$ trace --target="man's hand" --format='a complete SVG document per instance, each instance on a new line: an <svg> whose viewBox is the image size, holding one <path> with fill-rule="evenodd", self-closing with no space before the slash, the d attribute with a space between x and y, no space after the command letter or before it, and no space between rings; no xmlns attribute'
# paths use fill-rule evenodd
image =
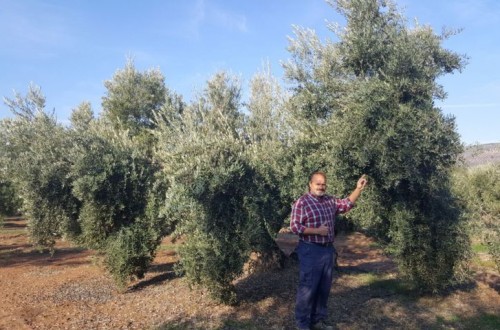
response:
<svg viewBox="0 0 500 330"><path fill-rule="evenodd" d="M327 236L328 234L328 226L324 225L322 225L316 229L318 230L317 234L323 236Z"/></svg>
<svg viewBox="0 0 500 330"><path fill-rule="evenodd" d="M357 182L357 189L362 190L364 189L368 182L366 173L365 175L364 173Z"/></svg>
<svg viewBox="0 0 500 330"><path fill-rule="evenodd" d="M355 203L357 199L358 199L360 195L362 190L364 189L368 182L366 173L365 175L364 173L358 180L357 182L356 189L352 192L348 198L353 203Z"/></svg>
<svg viewBox="0 0 500 330"><path fill-rule="evenodd" d="M323 224L319 227L314 228L312 227L305 228L303 234L308 235L313 235L328 236L328 231L329 227Z"/></svg>

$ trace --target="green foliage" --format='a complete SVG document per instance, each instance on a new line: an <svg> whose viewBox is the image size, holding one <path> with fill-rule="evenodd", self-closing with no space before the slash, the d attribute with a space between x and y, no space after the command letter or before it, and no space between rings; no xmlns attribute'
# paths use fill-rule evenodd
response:
<svg viewBox="0 0 500 330"><path fill-rule="evenodd" d="M74 150L73 157L74 165L72 169L73 185L73 194L83 203L79 218L82 228L83 239L90 247L99 248L100 244L104 243L109 235L120 230L122 226L128 226L139 216L144 213L148 188L147 184L150 174L150 167L145 159L138 157L134 157L132 150L122 149L118 147L111 142L94 135L90 140L85 141L85 145L80 145L78 149Z"/></svg>
<svg viewBox="0 0 500 330"><path fill-rule="evenodd" d="M70 118L72 129L73 130L79 133L83 133L90 128L92 123L95 120L91 105L91 104L87 102L83 102L76 108L72 111Z"/></svg>
<svg viewBox="0 0 500 330"><path fill-rule="evenodd" d="M163 225L165 219L158 215L158 201L154 193L163 191L155 182L155 173L159 170L148 157L147 152L124 132L116 131L107 127L106 122L101 120L87 121L88 117L75 114L72 118L87 118L74 123L74 145L71 151L72 166L70 175L73 183L72 194L82 203L78 218L81 230L77 240L81 245L104 252L106 266L117 283L122 287L132 278L142 278L153 258L156 250L166 230ZM86 125L86 130L81 130L81 125ZM85 109L79 109L85 113Z"/></svg>
<svg viewBox="0 0 500 330"><path fill-rule="evenodd" d="M466 209L472 235L486 246L488 251L492 256L498 269L500 270L500 164L469 168L459 168L454 172L453 179L453 186L455 194L459 196L464 208Z"/></svg>
<svg viewBox="0 0 500 330"><path fill-rule="evenodd" d="M296 172L292 174L290 170L293 166L287 160L292 157L289 148L294 144L294 126L295 122L289 113L288 95L283 92L281 86L270 73L268 68L253 77L250 85L251 93L247 108L249 114L245 121L244 132L247 141L246 148L246 153L249 164L266 180L272 189L280 193L280 205L275 205L276 210L283 220L288 216L292 202L297 195L297 189L303 190L303 183L295 185Z"/></svg>
<svg viewBox="0 0 500 330"><path fill-rule="evenodd" d="M242 113L241 88L238 80L223 72L215 74L195 101L188 105L165 87L163 75L157 69L139 73L130 61L106 83L102 117L95 119L90 104L82 103L71 115L71 128L58 124L53 114L45 112L45 99L38 88L32 86L27 95L5 100L16 118L0 121L0 203L12 187L4 178L9 178L23 201L32 237L36 244L52 247L58 237L67 237L82 245L104 252L106 265L119 285L124 286L130 278L142 277L153 258L162 237L173 232L186 240L179 250L181 260L178 266L191 283L204 285L219 300L233 304L237 299L231 282L240 275L251 252L257 251L266 258L279 261L282 256L273 238L282 225L292 202L306 190L309 172L320 169L328 173L330 190L337 195L350 193L359 175L368 173L370 183L358 205L345 220L384 240L396 257L401 270L422 291L438 290L460 278L471 249L464 220L479 214L482 226L492 230L483 237L498 262L498 168L489 174L468 175L454 181L455 186L465 186L458 200L452 194L449 177L458 155L462 150L453 118L444 116L433 101L447 96L436 80L444 74L462 70L466 58L441 47L442 42L455 32L436 35L428 26L409 28L392 1L372 0L338 0L331 3L346 18L347 26L343 29L330 26L341 42L321 42L312 30L296 28L296 37L290 44L291 59L284 66L292 94L285 93L267 71L252 78L247 117Z"/></svg>
<svg viewBox="0 0 500 330"><path fill-rule="evenodd" d="M0 216L5 215L16 215L21 209L23 203L11 178L9 178L8 169L10 166L10 161L7 156L8 142L7 132L6 129L7 125L3 119L0 123Z"/></svg>
<svg viewBox="0 0 500 330"><path fill-rule="evenodd" d="M107 90L107 95L103 97L102 107L104 116L117 128L125 129L129 129L133 136L144 132L144 128L154 128L154 112L159 110L167 100L167 90L164 83L164 78L159 70L152 70L144 72L137 71L132 60L129 60L124 68L117 71L112 79L105 82L105 86Z"/></svg>
<svg viewBox="0 0 500 330"><path fill-rule="evenodd" d="M18 194L12 182L0 176L0 215L13 215L17 214L21 207L22 202L18 195Z"/></svg>
<svg viewBox="0 0 500 330"><path fill-rule="evenodd" d="M267 186L264 180L247 164L229 149L217 150L209 150L213 157L210 163L204 164L197 168L197 173L190 182L189 189L183 191L186 201L190 202L194 217L184 219L178 230L188 233L186 241L179 250L181 265L189 279L208 288L217 299L227 303L235 303L236 299L231 282L242 273L243 266L252 251L267 253L277 249L271 235L277 232L282 221L276 214L279 195Z"/></svg>
<svg viewBox="0 0 500 330"><path fill-rule="evenodd" d="M165 120L168 116L159 116L158 128L156 132L159 147L155 155L162 167L164 176L168 183L169 188L164 209L166 216L176 228L176 234L185 236L185 243L179 248L180 268L191 283L204 285L215 298L226 303L236 303L236 298L232 281L243 272L243 266L252 251L258 251L270 255L280 253L272 237L280 229L283 217L279 214L280 193L276 186L269 183L248 161L247 152L248 143L240 136L242 129L242 116L239 112L239 89L236 82L220 72L209 82L204 93L195 104L188 107L181 116L170 120Z"/></svg>
<svg viewBox="0 0 500 330"><path fill-rule="evenodd" d="M60 237L77 231L77 219L80 203L71 193L71 181L69 180L70 162L68 158L71 142L64 128L58 124L53 114L47 113L44 108L45 100L39 88L31 85L28 94L24 97L16 93L15 99L6 99L6 103L16 116L12 119L7 119L2 122L1 130L6 142L3 146L3 155L8 164L6 172L12 180L24 203L23 208L25 214L29 220L28 226L31 238L36 245L51 247L55 244L55 240Z"/></svg>
<svg viewBox="0 0 500 330"><path fill-rule="evenodd" d="M154 255L155 248L159 245L161 237L170 231L164 224L166 218L159 216L159 208L165 189L164 184L156 182L157 167L148 157L148 149L127 134L110 128L106 120L95 120L89 103L83 103L71 114L72 127L67 128L57 123L55 117L44 110L45 99L38 88L32 86L27 96L16 95L14 100L7 99L7 103L16 116L1 123L2 136L6 138L1 150L2 164L6 164L5 173L11 177L24 202L25 214L29 220L30 237L37 246L53 248L57 238L65 237L85 247L99 250L104 253L107 266L118 283L123 285L126 279L143 276Z"/></svg>
<svg viewBox="0 0 500 330"><path fill-rule="evenodd" d="M158 236L156 232L148 227L148 221L143 222L138 221L129 226L123 227L106 240L107 245L105 249L105 265L112 275L119 287L124 288L128 283L130 279L137 278L143 278L146 271L153 260L158 246Z"/></svg>
<svg viewBox="0 0 500 330"><path fill-rule="evenodd" d="M296 117L301 118L303 129L297 129L297 142L292 148L298 168L311 169L317 166L329 173L329 185L342 194L348 194L359 176L364 173L369 175L370 184L355 209L348 216L355 224L390 244L390 248L397 258L400 270L423 291L439 290L463 275L464 263L469 254L470 245L460 205L450 192L449 175L462 148L455 127L454 119L444 116L441 111L433 106L434 99L443 99L445 94L436 80L441 75L461 69L466 59L441 47L442 41L454 33L435 35L429 27L408 27L392 1L363 0L351 1L332 1L332 5L347 19L346 28L331 27L341 42L320 42L313 31L296 28L297 38L290 43L292 58L285 66L287 79L293 84L294 92L292 99Z"/></svg>
<svg viewBox="0 0 500 330"><path fill-rule="evenodd" d="M390 248L394 253L400 269L404 275L412 281L416 288L422 291L437 290L443 289L448 285L467 278L467 263L470 257L470 243L466 226L460 215L461 210L457 206L456 199L449 195L449 189L441 189L430 193L427 200L419 201L425 203L426 207L413 207L413 210L398 204L392 209L390 235Z"/></svg>

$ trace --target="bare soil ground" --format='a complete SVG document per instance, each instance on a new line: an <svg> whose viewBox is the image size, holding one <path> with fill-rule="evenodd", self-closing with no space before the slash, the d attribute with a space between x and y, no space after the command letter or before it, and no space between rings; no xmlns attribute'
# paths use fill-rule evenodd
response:
<svg viewBox="0 0 500 330"><path fill-rule="evenodd" d="M204 290L197 288L190 289L183 278L177 277L172 269L177 258L171 242L167 238L163 243L153 265L144 279L131 284L126 292L118 293L111 279L99 265L94 252L70 246L67 242L59 242L54 256L36 251L29 243L24 229L27 222L21 219L8 219L0 230L0 329L294 329L293 311L298 269L292 255L284 269L263 271L244 275L235 282L241 303L237 306L225 306L213 302ZM491 268L476 268L475 281L466 287L457 288L445 295L429 297L419 297L406 290L397 277L397 271L391 259L383 254L373 240L359 233L339 236L336 243L340 268L336 275L329 304L332 320L338 329L498 329L500 324L500 276ZM283 232L277 240L287 254L292 254L296 238Z"/></svg>

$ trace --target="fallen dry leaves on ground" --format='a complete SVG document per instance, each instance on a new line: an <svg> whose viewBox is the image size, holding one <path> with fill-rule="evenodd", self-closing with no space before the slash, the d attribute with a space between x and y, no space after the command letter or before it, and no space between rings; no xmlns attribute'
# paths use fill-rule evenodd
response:
<svg viewBox="0 0 500 330"><path fill-rule="evenodd" d="M177 259L174 248L161 248L152 266L144 279L131 284L126 292L117 292L111 279L97 263L94 252L73 247L65 242L58 242L55 256L35 251L30 244L23 229L27 223L21 219L9 219L0 233L0 329L293 329L293 311L298 272L297 265L292 255L284 269L244 275L235 282L240 303L236 306L226 306L213 302L204 290L197 288L190 289L184 280L175 275L173 267ZM341 269L336 275L329 304L332 318L338 329L465 329L481 317L491 317L494 326L498 322L500 313L499 275L491 270L477 272L477 283L466 288L461 288L439 297L416 297L397 289L397 271L391 260L367 237L359 233L339 236L336 243ZM288 255L292 253L296 238L286 233L281 233L278 241ZM166 247L172 244L167 238L163 243Z"/></svg>

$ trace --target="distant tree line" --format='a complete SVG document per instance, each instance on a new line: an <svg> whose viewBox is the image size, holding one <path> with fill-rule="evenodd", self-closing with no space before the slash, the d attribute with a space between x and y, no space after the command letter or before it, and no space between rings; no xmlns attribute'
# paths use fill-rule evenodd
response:
<svg viewBox="0 0 500 330"><path fill-rule="evenodd" d="M477 242L486 246L486 250L492 257L498 271L500 271L500 164L487 164L470 168L464 167L458 167L454 172L452 176L454 194L459 198L464 215L467 219L470 234L472 239Z"/></svg>
<svg viewBox="0 0 500 330"><path fill-rule="evenodd" d="M331 192L340 195L347 194L362 173L369 174L370 184L358 205L345 220L379 239L395 257L402 275L423 291L437 291L463 279L470 250L466 207L452 189L451 174L462 148L453 117L445 116L433 101L445 98L445 91L436 81L440 76L462 70L466 57L442 48L442 42L454 32L436 35L428 25L409 27L393 2L373 0L337 1L331 5L347 19L345 28L330 26L339 41L320 40L312 30L297 28L289 46L291 57L284 65L287 90L265 68L251 79L248 102L242 102L240 80L224 72L217 72L194 99L188 102L165 85L164 76L159 70L138 71L131 60L107 82L100 115L96 117L89 103L82 103L72 112L70 125L64 127L45 107L45 99L39 88L33 85L25 96L4 99L15 117L0 121L0 165L3 181L5 177L22 199L31 237L38 246L51 248L62 237L102 253L106 266L119 285L125 286L132 277L141 278L148 269L163 238L168 235L183 238L178 269L191 283L203 285L218 299L227 303L237 302L232 281L241 274L251 252L259 252L264 259L280 264L284 259L273 238L288 221L291 204L305 189L309 172L320 169L328 173Z"/></svg>

